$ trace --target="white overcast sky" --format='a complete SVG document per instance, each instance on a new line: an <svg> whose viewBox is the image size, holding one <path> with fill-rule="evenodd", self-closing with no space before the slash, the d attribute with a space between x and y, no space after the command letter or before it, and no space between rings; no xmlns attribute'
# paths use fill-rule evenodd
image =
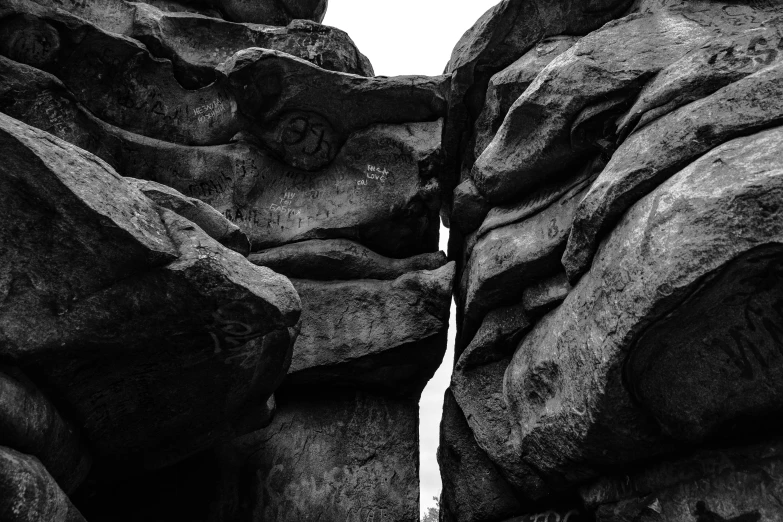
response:
<svg viewBox="0 0 783 522"><path fill-rule="evenodd" d="M346 31L362 53L370 59L376 75L390 76L409 74L437 75L442 74L453 48L461 36L488 9L496 4L498 0L397 0L393 1L349 0L330 0L324 23ZM420 402L420 443L421 511L434 504L432 498L440 495L441 483L436 457L444 392L449 383L453 357L454 319L455 312L452 307L448 352L441 367L425 389ZM446 251L447 229L441 228L441 249Z"/></svg>

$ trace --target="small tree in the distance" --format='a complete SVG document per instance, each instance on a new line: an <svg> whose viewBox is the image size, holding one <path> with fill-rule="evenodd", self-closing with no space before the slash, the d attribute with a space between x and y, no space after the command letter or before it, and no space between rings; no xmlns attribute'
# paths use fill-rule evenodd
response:
<svg viewBox="0 0 783 522"><path fill-rule="evenodd" d="M431 507L427 508L427 512L422 519L421 522L439 522L439 499L436 497L432 497L435 502L435 507Z"/></svg>

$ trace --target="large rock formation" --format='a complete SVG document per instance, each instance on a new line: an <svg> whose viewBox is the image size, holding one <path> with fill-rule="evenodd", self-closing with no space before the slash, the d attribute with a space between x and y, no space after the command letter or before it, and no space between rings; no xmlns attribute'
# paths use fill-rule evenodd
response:
<svg viewBox="0 0 783 522"><path fill-rule="evenodd" d="M418 397L444 356L455 265L437 252L443 156L440 145L450 77L373 77L372 67L344 32L320 25L327 3L323 0L124 1L75 2L0 0L0 140L6 161L0 168L3 263L0 269L0 489L0 512L15 520L191 521L344 519L414 521L418 513ZM22 511L18 498L30 497Z"/></svg>
<svg viewBox="0 0 783 522"><path fill-rule="evenodd" d="M778 520L783 514L776 492L783 486L775 461L781 426L764 420L780 415L783 399L779 376L783 362L783 316L780 309L780 267L783 262L781 119L780 31L783 8L778 2L641 1L623 15L577 39L567 30L533 48L516 48L507 68L473 90L471 100L484 111L474 120L446 122L463 133L459 172L451 170L454 189L451 222L458 227L450 245L458 266L459 335L451 392L476 445L472 447L447 400L440 457L444 485L442 521L474 521L572 519L584 509L602 521L649 520ZM456 62L470 60L472 45L506 54L513 47L481 36L511 3L502 3L477 23L455 50ZM704 459L720 463L719 468L694 466ZM568 13L568 1L550 8ZM766 438L768 446L742 446ZM747 466L721 464L747 459ZM603 12L585 18L598 22ZM461 460L477 463L472 471Z"/></svg>

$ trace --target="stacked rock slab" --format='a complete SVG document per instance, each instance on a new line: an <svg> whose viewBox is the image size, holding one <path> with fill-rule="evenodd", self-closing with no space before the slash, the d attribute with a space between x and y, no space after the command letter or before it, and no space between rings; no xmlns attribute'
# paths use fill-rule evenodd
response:
<svg viewBox="0 0 783 522"><path fill-rule="evenodd" d="M781 299L783 170L781 112L783 6L779 2L640 0L607 23L599 9L578 19L581 24L597 23L581 33L566 30L571 2L550 2L549 9L562 14L557 29L536 47L487 39L514 2L503 2L485 15L457 46L452 63L468 63L479 48L485 57L482 72L509 66L469 92L475 119L447 120L445 132L462 133L460 154L449 158L453 183L451 256L459 261L457 358L444 414L440 460L444 486L441 521L574 520L579 515L602 521L773 521L783 516L778 446L783 435L775 419L783 406L783 313ZM525 22L531 27L547 26L547 10L532 2L518 2L517 9L540 9ZM469 99L462 95L448 100L451 108ZM453 67L452 96L461 72Z"/></svg>
<svg viewBox="0 0 783 522"><path fill-rule="evenodd" d="M33 292L2 317L3 362L8 364L10 435L0 434L0 446L26 455L24 463L11 454L0 484L21 485L12 478L20 466L48 472L35 479L61 519L72 512L67 493L88 520L364 520L407 522L418 518L418 397L444 356L455 265L437 251L443 158L441 146L450 76L373 77L372 66L343 31L320 25L327 3L323 0L124 1L71 2L0 0L0 111L5 124L30 138L18 148L42 179L68 179L67 189L40 191L56 201L47 206L23 187L12 190L14 225L6 228L9 237L28 237L3 281L9 298ZM90 203L64 222L79 233L38 228L65 198ZM25 445L22 400L41 405L34 424L54 432ZM25 262L51 276L62 271L72 276L49 291L44 276L18 276ZM45 239L56 244L33 255Z"/></svg>

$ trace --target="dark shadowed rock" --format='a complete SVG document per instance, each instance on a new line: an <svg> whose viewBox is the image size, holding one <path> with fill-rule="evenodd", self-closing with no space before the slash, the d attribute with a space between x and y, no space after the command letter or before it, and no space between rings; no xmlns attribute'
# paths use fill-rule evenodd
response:
<svg viewBox="0 0 783 522"><path fill-rule="evenodd" d="M537 44L513 63L492 77L489 82L483 109L476 122L474 131L475 141L474 156L479 157L496 133L511 106L524 92L534 80L537 75L553 60L577 42L580 38L573 36L556 36L546 38Z"/></svg>
<svg viewBox="0 0 783 522"><path fill-rule="evenodd" d="M565 299L572 288L568 281L566 274L562 271L561 273L537 282L523 291L521 303L525 311L531 315L536 316L548 311L556 306Z"/></svg>
<svg viewBox="0 0 783 522"><path fill-rule="evenodd" d="M437 454L443 486L440 502L440 518L445 522L480 522L488 520L500 520L524 511L512 488L503 478L493 463L477 445L464 416L450 390L445 392L442 420L440 426L440 443Z"/></svg>
<svg viewBox="0 0 783 522"><path fill-rule="evenodd" d="M355 134L346 144L330 167L320 172L312 173L288 167L250 141L241 140L229 145L210 147L188 147L150 139L123 131L96 119L77 103L59 81L45 73L0 57L0 97L3 111L52 133L103 158L123 175L154 180L208 203L241 228L251 239L255 250L308 239L346 237L360 241L377 252L394 257L405 257L435 250L437 246L439 197L439 186L434 177L440 168L440 122L374 126Z"/></svg>
<svg viewBox="0 0 783 522"><path fill-rule="evenodd" d="M617 151L578 206L563 262L570 279L575 280L588 269L599 242L629 207L659 184L705 152L726 141L761 129L779 124L783 119L783 65L776 65L748 76L719 90L710 96L689 104L655 121L629 137Z"/></svg>
<svg viewBox="0 0 783 522"><path fill-rule="evenodd" d="M302 279L321 280L380 279L384 280L395 279L409 272L424 270L434 270L446 264L446 257L443 252L427 253L404 259L396 259L385 257L356 242L343 239L312 240L289 244L251 254L248 259L256 265L265 266L285 276Z"/></svg>
<svg viewBox="0 0 783 522"><path fill-rule="evenodd" d="M63 418L47 398L17 369L10 367L0 367L2 371L0 375L0 445L34 456L39 459L64 491L69 494L82 482L90 468L91 460L84 443L81 439L75 426Z"/></svg>
<svg viewBox="0 0 783 522"><path fill-rule="evenodd" d="M398 123L436 120L444 114L448 78L415 76L367 78L323 69L313 64L282 52L257 48L240 50L220 65L215 82L195 90L186 89L178 82L171 62L154 56L138 41L102 30L84 20L61 11L52 12L33 4L23 9L12 3L0 12L0 54L54 74L70 89L79 101L100 119L135 133L172 142L200 145L226 143L241 130L250 132L285 159L291 154L307 164L291 163L311 169L322 167L332 159L350 133L374 123ZM318 163L307 157L319 153ZM49 43L39 45L35 37Z"/></svg>
<svg viewBox="0 0 783 522"><path fill-rule="evenodd" d="M563 34L574 35L583 35L600 27L605 23L623 14L632 4L632 0L593 0L586 3L579 0L503 0L484 14L462 37L454 49L446 71L452 78L449 96L448 122L443 135L443 147L446 152L446 175L450 177L444 185L449 189L456 184L461 168L460 161L463 156L463 150L470 140L467 135L473 127L472 122L481 112L487 84L491 76L509 66L544 38Z"/></svg>
<svg viewBox="0 0 783 522"><path fill-rule="evenodd" d="M526 314L526 309L520 305L504 307L493 310L485 316L475 336L457 361L456 368L460 370L465 370L505 358L509 356L521 339L523 334L532 325Z"/></svg>
<svg viewBox="0 0 783 522"><path fill-rule="evenodd" d="M192 89L205 86L216 79L214 68L238 51L251 47L260 47L284 52L311 62L325 69L367 76L373 76L372 64L358 50L352 40L343 31L304 20L291 21L285 28L253 24L240 24L194 14L166 12L148 4L113 0L61 3L56 0L36 0L37 3L49 8L59 8L90 21L104 30L133 38L145 44L156 57L171 59L177 79L184 87ZM34 11L41 16L51 16L51 11ZM14 0L3 0L11 6Z"/></svg>
<svg viewBox="0 0 783 522"><path fill-rule="evenodd" d="M0 447L0 518L5 522L86 522L42 464L35 457L23 454L8 448Z"/></svg>
<svg viewBox="0 0 783 522"><path fill-rule="evenodd" d="M783 130L777 128L723 144L687 167L632 207L601 247L589 271L558 308L543 318L522 341L505 375L504 394L514 432L514 452L526 466L534 466L550 483L582 481L612 466L620 466L683 445L667 434L690 443L715 434L730 438L728 422L743 419L743 426L756 416L777 415L780 410L779 374L783 363L777 342L781 319L777 303L783 234L779 212L783 186L779 143ZM706 420L722 399L718 424ZM755 347L754 356L747 352L746 338ZM665 386L661 379L663 367L667 369ZM686 415L691 424L679 424ZM703 426L693 428L699 418Z"/></svg>
<svg viewBox="0 0 783 522"><path fill-rule="evenodd" d="M586 188L587 181L583 181L570 189L557 201L542 211L523 221L492 230L478 240L472 252L462 277L461 287L466 315L476 317L497 306L518 301L522 298L522 291L540 278L553 275L562 269L559 262L567 240L574 212Z"/></svg>
<svg viewBox="0 0 783 522"><path fill-rule="evenodd" d="M212 207L197 199L188 197L169 187L156 182L131 178L126 178L127 182L157 204L175 212L179 215L199 226L203 231L226 247L246 256L250 253L250 243L248 238L237 225L231 222L224 216Z"/></svg>
<svg viewBox="0 0 783 522"><path fill-rule="evenodd" d="M491 207L478 190L472 180L468 178L457 186L454 191L452 207L453 205L451 220L454 225L467 234L477 229L481 224Z"/></svg>
<svg viewBox="0 0 783 522"><path fill-rule="evenodd" d="M454 274L454 263L432 271L410 272L392 281L364 280L325 282L294 280L294 285L302 299L302 330L295 344L289 376L296 383L330 383L344 385L350 383L400 392L408 388L421 390L441 362L445 348L445 332L448 324L450 297Z"/></svg>
<svg viewBox="0 0 783 522"><path fill-rule="evenodd" d="M613 121L636 96L649 78L693 50L718 37L727 37L760 27L783 13L783 6L760 5L738 23L717 2L679 5L648 14L635 14L609 24L584 38L550 64L512 107L498 133L474 166L472 176L479 189L491 202L503 202L526 190L548 181L553 175L568 169L597 148L600 141L612 137L615 131Z"/></svg>
<svg viewBox="0 0 783 522"><path fill-rule="evenodd" d="M721 450L702 450L681 459L654 463L642 470L620 477L614 476L608 477L582 489L582 495L592 508L597 508L596 521L609 522L619 520L660 520L666 522L689 520L703 521L770 522L780 519L780 502L783 486L780 476L783 460L779 441L759 445Z"/></svg>
<svg viewBox="0 0 783 522"><path fill-rule="evenodd" d="M315 519L355 521L362 520L414 522L418 519L418 405L414 399L400 399L348 392L341 394L321 390L287 402L282 401L272 426L237 440L234 444L247 456L247 466L253 473L252 494L253 498L252 519L271 522Z"/></svg>
<svg viewBox="0 0 783 522"><path fill-rule="evenodd" d="M299 320L300 302L290 281L270 270L249 264L243 257L222 247L194 224L153 203L100 160L52 136L0 114L0 138L6 159L0 166L2 189L3 243L8 251L1 269L0 343L3 359L11 360L46 382L44 392L57 398L80 423L96 457L118 460L130 467L155 466L181 458L250 423L258 402L263 404L282 378L288 366L292 341L289 331Z"/></svg>

